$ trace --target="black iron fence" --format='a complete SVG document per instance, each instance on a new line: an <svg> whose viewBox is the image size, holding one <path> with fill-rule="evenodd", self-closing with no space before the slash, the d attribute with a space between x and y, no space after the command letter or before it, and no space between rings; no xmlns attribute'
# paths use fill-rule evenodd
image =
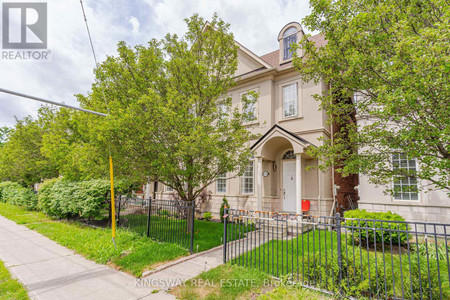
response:
<svg viewBox="0 0 450 300"><path fill-rule="evenodd" d="M226 209L224 221L224 261L251 268L256 268L278 278L337 295L356 298L397 299L450 299L450 288L449 233L450 225L444 224L343 218L338 214L332 217L298 215L292 214ZM249 228L255 229L245 235Z"/></svg>
<svg viewBox="0 0 450 300"><path fill-rule="evenodd" d="M163 242L175 243L187 249L192 253L193 252L194 226L194 203L178 200L166 200L131 198L120 196L117 202L117 216L118 226L129 229L131 231L144 235L158 241Z"/></svg>

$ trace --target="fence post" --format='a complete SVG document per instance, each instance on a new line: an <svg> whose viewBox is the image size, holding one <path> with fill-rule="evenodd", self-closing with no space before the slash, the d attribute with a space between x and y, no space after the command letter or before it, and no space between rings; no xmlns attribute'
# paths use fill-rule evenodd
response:
<svg viewBox="0 0 450 300"><path fill-rule="evenodd" d="M151 213L152 199L150 195L149 200L149 207L148 211L147 226L147 237L151 236L150 235L150 229Z"/></svg>
<svg viewBox="0 0 450 300"><path fill-rule="evenodd" d="M341 293L341 287L340 285L342 281L342 258L341 239L341 222L340 213L336 213L335 217L336 219L336 223L337 243L337 253L339 277L338 278L339 289Z"/></svg>
<svg viewBox="0 0 450 300"><path fill-rule="evenodd" d="M193 253L193 249L194 233L194 229L195 211L195 200L192 200L191 203L191 225L190 232L191 230L190 245L190 253Z"/></svg>
<svg viewBox="0 0 450 300"><path fill-rule="evenodd" d="M120 225L120 218L121 202L122 197L120 194L118 197L117 205L118 203L117 216L117 224Z"/></svg>
<svg viewBox="0 0 450 300"><path fill-rule="evenodd" d="M223 221L224 225L223 236L223 263L226 263L227 259L227 221L228 209L226 205L224 205L224 210Z"/></svg>

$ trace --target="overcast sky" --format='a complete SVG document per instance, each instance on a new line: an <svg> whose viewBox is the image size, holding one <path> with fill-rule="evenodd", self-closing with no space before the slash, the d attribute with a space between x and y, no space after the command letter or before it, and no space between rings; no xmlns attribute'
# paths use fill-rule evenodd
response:
<svg viewBox="0 0 450 300"><path fill-rule="evenodd" d="M235 36L236 40L258 55L262 55L278 48L277 35L283 26L292 21L300 21L310 12L308 0L161 0L83 0L98 60L103 61L107 55L115 55L117 41L125 40L129 45L144 44L152 38L161 39L167 32L181 34L187 30L183 19L197 12L206 19L210 18L214 12L231 25L231 30ZM0 61L0 87L68 104L77 105L74 95L79 93L86 94L94 78L92 70L94 65L79 0L48 0L48 34L49 48L52 52L52 62ZM28 115L35 116L40 103L0 93L0 126L12 126L15 122L15 117L22 118Z"/></svg>

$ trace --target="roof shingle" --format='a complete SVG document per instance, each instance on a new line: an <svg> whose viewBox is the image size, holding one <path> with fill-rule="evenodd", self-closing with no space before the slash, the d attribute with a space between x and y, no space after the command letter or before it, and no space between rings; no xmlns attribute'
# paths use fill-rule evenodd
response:
<svg viewBox="0 0 450 300"><path fill-rule="evenodd" d="M274 67L278 69L283 69L288 67L292 65L292 62L285 63L281 65L279 63L279 49L261 56L259 57L262 59L273 67ZM318 34L310 37L310 41L314 42L316 47L319 48L324 46L328 43L327 42L322 34Z"/></svg>

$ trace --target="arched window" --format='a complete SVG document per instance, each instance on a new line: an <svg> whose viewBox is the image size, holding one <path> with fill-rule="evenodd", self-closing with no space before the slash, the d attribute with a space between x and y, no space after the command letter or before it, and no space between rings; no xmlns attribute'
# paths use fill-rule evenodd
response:
<svg viewBox="0 0 450 300"><path fill-rule="evenodd" d="M292 44L297 43L297 30L293 25L285 30L283 34L283 38L284 60L292 58L293 54L292 50L291 48Z"/></svg>
<svg viewBox="0 0 450 300"><path fill-rule="evenodd" d="M296 157L296 155L295 155L293 150L291 150L287 151L283 156L282 159L284 160L291 159L295 159Z"/></svg>
<svg viewBox="0 0 450 300"><path fill-rule="evenodd" d="M290 27L284 31L283 36L283 37L287 37L296 33L297 33L297 29L293 26Z"/></svg>

